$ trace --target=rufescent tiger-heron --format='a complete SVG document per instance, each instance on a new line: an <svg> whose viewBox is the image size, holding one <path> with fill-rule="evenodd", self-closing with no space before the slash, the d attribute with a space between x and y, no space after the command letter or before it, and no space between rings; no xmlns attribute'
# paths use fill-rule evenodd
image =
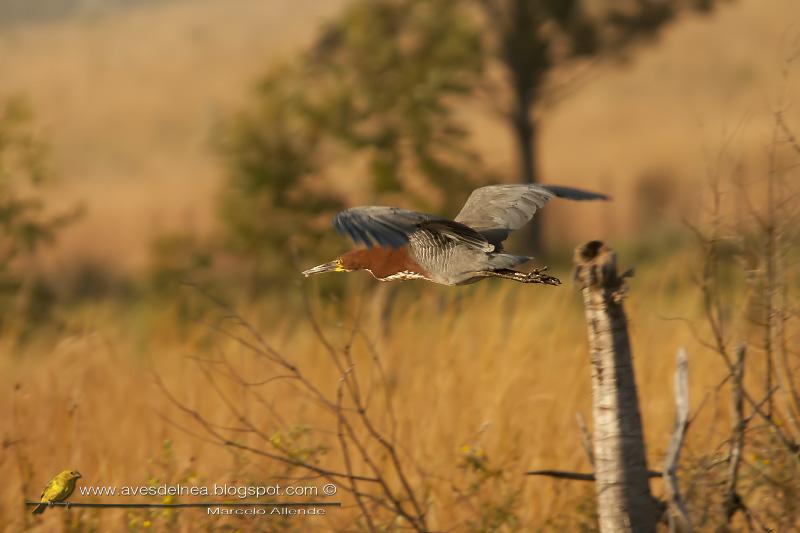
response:
<svg viewBox="0 0 800 533"><path fill-rule="evenodd" d="M577 200L608 200L609 196L569 187L537 184L507 184L481 187L473 191L455 220L395 207L364 206L347 209L334 217L333 225L339 233L347 235L357 244L362 244L367 247L353 250L332 261L303 271L305 277L326 272L348 272L365 269L380 281L422 279L449 286L467 284L489 277L500 277L524 283L561 284L557 278L544 274L546 267L525 272L515 269L533 258L503 253L502 243L512 231L520 228L530 221L535 212L555 197Z"/></svg>

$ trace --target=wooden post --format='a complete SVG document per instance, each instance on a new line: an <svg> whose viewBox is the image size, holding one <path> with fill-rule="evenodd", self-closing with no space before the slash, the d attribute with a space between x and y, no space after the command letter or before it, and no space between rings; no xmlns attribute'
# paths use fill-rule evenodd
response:
<svg viewBox="0 0 800 533"><path fill-rule="evenodd" d="M593 441L599 524L600 532L655 532L657 513L655 502L650 492L643 434L625 313L623 307L624 279L629 273L618 276L616 268L616 254L601 242L591 241L575 250L575 278L582 288L591 358L594 426Z"/></svg>

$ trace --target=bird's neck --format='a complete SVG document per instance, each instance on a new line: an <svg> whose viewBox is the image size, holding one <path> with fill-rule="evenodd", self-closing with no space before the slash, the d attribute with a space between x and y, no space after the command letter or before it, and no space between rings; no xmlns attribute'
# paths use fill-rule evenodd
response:
<svg viewBox="0 0 800 533"><path fill-rule="evenodd" d="M424 270L409 256L407 247L394 248L384 247L375 247L370 249L361 249L350 251L341 257L343 266L349 270L368 270L376 279L387 281L397 279L418 279L426 276Z"/></svg>

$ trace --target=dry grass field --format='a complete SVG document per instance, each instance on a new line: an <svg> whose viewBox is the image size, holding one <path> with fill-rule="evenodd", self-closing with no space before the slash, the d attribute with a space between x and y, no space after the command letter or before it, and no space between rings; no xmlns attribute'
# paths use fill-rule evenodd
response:
<svg viewBox="0 0 800 533"><path fill-rule="evenodd" d="M391 329L385 334L375 307L380 296L369 279L357 279L347 297L337 305L325 302L317 312L326 334L337 347L346 344L356 313L387 374L397 418L398 440L409 461L420 466L428 485L432 527L465 529L465 523L515 494L514 510L523 529L557 519L569 524L578 503L586 504L587 488L578 483L521 476L527 469L552 468L585 471L590 468L581 447L574 413L591 411L588 355L579 295L569 287L523 287L490 283L460 292L413 287L391 311ZM153 317L120 316L116 310L93 306L73 313L58 342L2 359L2 403L9 434L21 442L9 448L0 467L9 483L1 504L10 531L18 530L26 518L19 503L24 496L33 496L48 474L68 465L79 465L86 484L133 485L149 482L240 483L282 475L282 466L195 439L167 421L171 420L194 432L201 430L168 402L150 374L154 370L177 397L212 420L229 426L235 420L207 383L192 357L213 358L221 351L252 381L268 378L267 366L221 336L209 337L209 328L201 323L187 329L175 324L174 309ZM660 465L672 425L672 377L676 347L686 344L690 351L692 405L696 408L714 391L724 371L717 356L701 349L684 324L666 317L699 318L699 298L688 286L685 256L670 259L659 272L645 272L634 281L628 305L650 462ZM336 387L339 375L302 316L281 320L257 307L243 310L273 344L325 391ZM336 426L295 388L265 385L259 388L288 424L334 431ZM463 446L482 448L491 467L502 469L502 482L488 482L472 506L460 501L454 487L464 488ZM718 411L706 406L691 429L687 455L726 438L727 402ZM87 530L120 528L148 513L69 511ZM242 403L268 434L281 430L281 425L252 401ZM366 384L375 382L366 343L356 341L354 351ZM352 502L345 499L349 507L316 525L346 527L353 518ZM182 531L191 531L204 510L187 510L177 519ZM233 433L232 437L269 450L269 443ZM41 527L53 527L64 515L53 511ZM155 529L166 530L170 519L155 513ZM389 426L376 399L374 410L384 429ZM172 441L172 459L163 458L162 443ZM336 466L341 462L333 451L322 462ZM260 527L241 520L236 527ZM225 389L238 399L236 388Z"/></svg>
<svg viewBox="0 0 800 533"><path fill-rule="evenodd" d="M613 205L550 205L546 225L548 239L563 251L587 239L601 238L620 250L622 266L637 266L627 304L650 467L659 469L673 424L672 374L679 345L689 348L692 420L684 456L687 465L716 453L729 434L730 410L725 365L700 340L709 338L697 278L702 259L681 219L707 224L708 178L740 176L751 185L753 202L759 202L776 108L800 131L797 63L785 64L800 23L796 0L738 0L711 17L679 21L656 42L638 49L627 63L594 66L586 82L546 112L541 150L545 181L602 189L615 197ZM293 384L267 383L256 388L275 410L265 410L253 394L218 374L219 392L202 371L227 360L255 383L272 375L263 360L212 327L221 312L190 287L170 301L147 296L140 301L82 300L56 310L56 327L34 332L24 344L17 342L12 319L0 334L0 480L0 531L211 531L354 528L358 508L343 494L344 507L323 518L288 518L283 522L204 516L205 509L175 511L58 509L35 521L21 502L36 497L53 472L72 467L83 473L82 485L251 484L299 473L268 459L210 442L202 428L168 399L158 380L184 405L222 426L230 439L268 452L275 442L230 429L239 422L219 393L233 399L265 433L301 447L327 446L313 456L330 468L343 469L336 439L336 422ZM135 281L148 266L151 240L165 230L213 231L215 223L215 195L224 171L211 145L216 124L245 103L257 75L308 42L318 24L344 6L346 1L201 0L173 2L0 29L0 98L22 93L35 111L37 129L50 146L49 163L56 177L46 195L53 206L85 202L87 214L29 264L54 279L87 263ZM381 431L389 431L386 397L393 403L398 447L436 530L492 531L491 521L507 521L499 530L574 530L593 527L591 485L522 475L536 467L589 471L574 414L591 412L590 370L580 297L573 286L550 287L491 282L449 290L415 281L400 289L388 307L389 289L365 275L353 274L340 298L316 293L316 281L298 281L291 290L309 293L321 330L338 352L349 346L354 326L360 328L352 347L358 379L375 399L370 408ZM320 389L334 398L341 376L299 305L268 297L236 300L233 307ZM469 107L463 114L479 128L473 142L493 170L508 175L513 167L512 141L490 109ZM731 336L753 337L745 284L725 284ZM746 497L759 513L779 504L758 485ZM781 466L751 453L749 467L778 480ZM762 371L754 362L747 379L760 392ZM570 280L567 264L554 265L555 275ZM796 320L787 335L794 347L800 337ZM669 184L653 198L649 184ZM653 480L654 493L662 494L661 480ZM796 249L788 254L793 269L797 264ZM740 515L734 525L746 530Z"/></svg>

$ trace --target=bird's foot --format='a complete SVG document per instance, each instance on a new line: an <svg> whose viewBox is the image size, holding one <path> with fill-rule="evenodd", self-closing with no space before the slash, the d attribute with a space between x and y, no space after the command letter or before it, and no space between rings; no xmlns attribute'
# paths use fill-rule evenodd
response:
<svg viewBox="0 0 800 533"><path fill-rule="evenodd" d="M519 280L525 283L535 283L553 285L560 285L561 281L556 277L547 275L541 273L547 269L547 267L544 267L544 268L535 270L531 272L523 274L524 278Z"/></svg>
<svg viewBox="0 0 800 533"><path fill-rule="evenodd" d="M562 283L558 278L544 274L548 269L547 265L540 268L536 268L524 273L518 273L522 276L517 280L524 283L535 283L553 285L559 285Z"/></svg>
<svg viewBox="0 0 800 533"><path fill-rule="evenodd" d="M494 276L513 280L518 282L525 283L556 285L560 285L561 281L557 278L542 273L547 270L547 266L527 272L520 272L508 269L504 269L486 272L485 275L490 276Z"/></svg>

